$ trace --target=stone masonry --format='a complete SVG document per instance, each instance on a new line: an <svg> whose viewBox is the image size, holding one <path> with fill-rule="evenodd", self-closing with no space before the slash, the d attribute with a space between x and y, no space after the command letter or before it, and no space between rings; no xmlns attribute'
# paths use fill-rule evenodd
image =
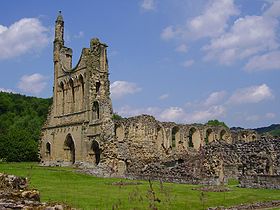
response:
<svg viewBox="0 0 280 210"><path fill-rule="evenodd" d="M245 130L232 132L227 128L220 126L211 126L199 124L178 124L171 122L159 122L153 116L144 115L116 120L112 119L113 113L110 95L110 86L107 55L107 46L96 38L91 40L89 48L83 49L77 65L72 68L72 50L64 45L64 21L60 12L55 23L55 33L53 53L54 73L53 103L49 111L49 115L42 129L40 145L40 156L42 165L54 165L61 166L74 164L86 168L90 168L105 176L159 177L175 178L194 183L207 179L214 182L229 177L237 177L241 175L264 174L279 174L279 162L273 162L273 152L260 157L255 151L261 152L264 146L258 142L260 137L255 131ZM254 145L253 150L245 145ZM244 164L244 160L248 161L248 165ZM271 152L276 147L272 146ZM244 156L244 152L249 156Z"/></svg>

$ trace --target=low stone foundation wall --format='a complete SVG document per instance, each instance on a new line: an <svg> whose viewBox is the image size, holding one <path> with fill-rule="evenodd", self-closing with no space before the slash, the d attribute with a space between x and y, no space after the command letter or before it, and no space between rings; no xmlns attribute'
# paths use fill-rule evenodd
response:
<svg viewBox="0 0 280 210"><path fill-rule="evenodd" d="M250 188L265 188L276 189L280 189L280 176L278 175L273 176L271 175L257 175L255 176L244 176L239 178L240 184L241 187Z"/></svg>

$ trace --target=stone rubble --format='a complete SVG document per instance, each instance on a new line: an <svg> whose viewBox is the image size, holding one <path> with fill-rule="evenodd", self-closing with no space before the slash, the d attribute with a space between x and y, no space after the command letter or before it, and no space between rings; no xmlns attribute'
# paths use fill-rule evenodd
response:
<svg viewBox="0 0 280 210"><path fill-rule="evenodd" d="M75 209L63 204L58 204L40 203L40 194L38 190L28 188L28 182L27 178L17 177L17 176L0 173L0 210L5 209L9 210L13 209L20 210L20 209L25 210L33 210L31 209L40 210L73 210Z"/></svg>

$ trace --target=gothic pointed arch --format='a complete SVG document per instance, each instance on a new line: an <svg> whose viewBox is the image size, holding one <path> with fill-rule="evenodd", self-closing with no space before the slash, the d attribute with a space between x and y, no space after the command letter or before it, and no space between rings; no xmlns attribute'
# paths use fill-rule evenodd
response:
<svg viewBox="0 0 280 210"><path fill-rule="evenodd" d="M219 135L220 140L221 140L225 141L226 139L226 129L225 131L224 129L220 131L220 137Z"/></svg>
<svg viewBox="0 0 280 210"><path fill-rule="evenodd" d="M205 144L212 143L210 142L214 141L214 133L212 129L211 128L207 128L209 129L206 129L205 134Z"/></svg>
<svg viewBox="0 0 280 210"><path fill-rule="evenodd" d="M66 138L64 142L64 154L65 156L64 155L65 162L69 162L73 164L75 163L75 144L71 134L68 134L66 137Z"/></svg>
<svg viewBox="0 0 280 210"><path fill-rule="evenodd" d="M178 143L180 140L180 135L179 128L176 126L175 125L172 129L171 134L171 146L172 148L176 148Z"/></svg>
<svg viewBox="0 0 280 210"><path fill-rule="evenodd" d="M61 103L60 104L61 114L64 114L65 100L65 86L63 82L61 80L60 85L61 91L61 95L60 99Z"/></svg>
<svg viewBox="0 0 280 210"><path fill-rule="evenodd" d="M93 151L94 155L94 160L96 165L98 165L100 161L101 149L100 151L99 143L95 140L93 140L91 146L91 150Z"/></svg>
<svg viewBox="0 0 280 210"><path fill-rule="evenodd" d="M46 154L47 156L51 156L51 145L48 141L46 144Z"/></svg>
<svg viewBox="0 0 280 210"><path fill-rule="evenodd" d="M97 120L100 119L100 110L98 101L94 101L93 103L92 112L92 118L93 120Z"/></svg>
<svg viewBox="0 0 280 210"><path fill-rule="evenodd" d="M189 134L188 145L190 147L192 147L197 150L200 148L201 142L201 138L199 130L195 127L191 127L189 130Z"/></svg>

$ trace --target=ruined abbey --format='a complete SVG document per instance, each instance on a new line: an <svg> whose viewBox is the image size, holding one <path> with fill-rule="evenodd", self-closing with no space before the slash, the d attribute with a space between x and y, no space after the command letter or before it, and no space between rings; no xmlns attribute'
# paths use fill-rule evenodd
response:
<svg viewBox="0 0 280 210"><path fill-rule="evenodd" d="M146 115L120 119L113 119L113 113L110 95L110 86L107 56L107 45L95 38L90 41L89 48L83 49L77 65L72 68L72 49L64 46L64 25L63 16L59 14L55 23L55 34L53 51L54 73L53 103L50 109L48 117L42 130L40 145L40 156L42 165L55 165L60 166L72 164L90 169L91 173L106 176L161 177L168 179L175 179L193 183L213 180L217 181L227 177L236 177L255 174L270 175L280 175L280 148L279 141L267 140L261 140L259 135L255 131L245 130L238 132L233 132L224 127L216 127L199 124L178 124L171 122L159 122L154 117ZM250 154L254 154L251 158Z"/></svg>

